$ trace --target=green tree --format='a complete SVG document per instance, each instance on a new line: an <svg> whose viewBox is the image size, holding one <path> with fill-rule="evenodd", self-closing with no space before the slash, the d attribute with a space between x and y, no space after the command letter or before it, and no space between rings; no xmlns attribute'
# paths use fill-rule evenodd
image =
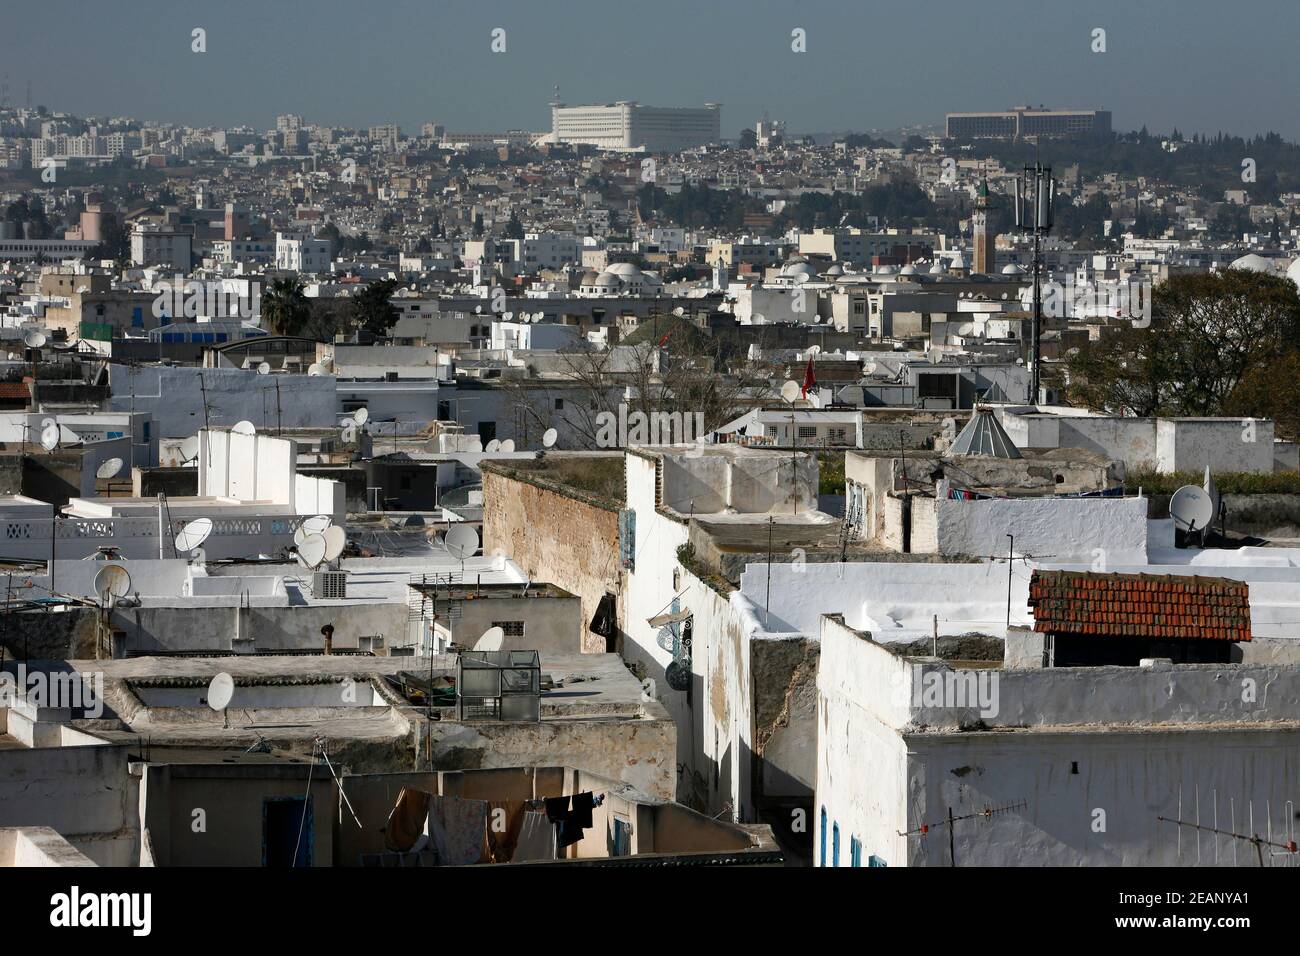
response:
<svg viewBox="0 0 1300 956"><path fill-rule="evenodd" d="M261 310L265 326L277 335L300 335L310 316L311 308L303 290L302 282L297 276L274 279L261 299Z"/></svg>
<svg viewBox="0 0 1300 956"><path fill-rule="evenodd" d="M397 287L397 281L389 279L370 283L352 299L351 318L354 326L377 335L385 335L398 319L398 310L391 305L390 300Z"/></svg>
<svg viewBox="0 0 1300 956"><path fill-rule="evenodd" d="M1300 293L1288 278L1232 269L1221 272L1173 277L1155 289L1149 326L1127 326L1090 343L1066 359L1069 397L1094 408L1144 415L1214 416L1227 415L1272 416L1287 403L1293 404L1298 382L1286 372L1288 359L1300 341Z"/></svg>
<svg viewBox="0 0 1300 956"><path fill-rule="evenodd" d="M512 211L505 229L505 238L510 239L520 240L524 239L525 233L523 225L514 212Z"/></svg>

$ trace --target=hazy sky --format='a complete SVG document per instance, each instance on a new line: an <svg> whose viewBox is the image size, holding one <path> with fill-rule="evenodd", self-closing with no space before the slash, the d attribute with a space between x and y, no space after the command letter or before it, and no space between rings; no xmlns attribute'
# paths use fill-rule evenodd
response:
<svg viewBox="0 0 1300 956"><path fill-rule="evenodd" d="M795 132L884 129L915 123L941 124L945 111L1000 109L1023 103L1111 109L1116 127L1249 134L1271 130L1300 141L1300 0L653 0L311 0L227 0L199 3L186 0L6 0L0 20L0 72L8 76L10 104L23 104L29 79L34 103L87 115L124 115L192 124L272 126L276 113L301 112L308 122L355 126L397 122L408 132L431 120L459 130L548 129L553 86L569 104L632 99L655 105L723 104L723 135L732 136L767 111ZM192 28L207 29L207 53L191 53ZM791 30L807 30L807 53L791 52ZM490 52L491 30L505 28L507 52ZM1090 51L1095 27L1106 29L1106 53Z"/></svg>

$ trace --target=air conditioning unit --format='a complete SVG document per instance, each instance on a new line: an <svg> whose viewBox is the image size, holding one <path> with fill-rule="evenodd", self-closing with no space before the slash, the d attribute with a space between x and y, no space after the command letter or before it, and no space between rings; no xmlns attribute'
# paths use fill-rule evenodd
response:
<svg viewBox="0 0 1300 956"><path fill-rule="evenodd" d="M316 600L333 599L346 599L347 572L337 570L316 572L313 576L312 590L313 596Z"/></svg>

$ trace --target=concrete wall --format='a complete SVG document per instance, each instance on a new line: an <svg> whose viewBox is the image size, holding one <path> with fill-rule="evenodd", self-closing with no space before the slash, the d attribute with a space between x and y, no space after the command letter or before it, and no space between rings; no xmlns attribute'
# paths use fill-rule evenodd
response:
<svg viewBox="0 0 1300 956"><path fill-rule="evenodd" d="M1111 563L1145 561L1147 545L1146 500L1137 498L1016 498L1008 499L965 500L945 499L938 501L938 552L951 555L988 556L1006 553L1010 543L1007 534L1015 534L1014 552L1024 555L1093 561L1098 556Z"/></svg>
<svg viewBox="0 0 1300 956"><path fill-rule="evenodd" d="M309 766L305 763L292 765L250 764L240 766L180 764L146 766L141 784L141 808L153 860L157 866L263 866L264 800L285 796L301 800L308 791ZM310 827L304 827L303 840L311 846L312 866L332 866L335 819L335 785L328 773L315 772L310 787L313 815Z"/></svg>
<svg viewBox="0 0 1300 956"><path fill-rule="evenodd" d="M72 845L100 866L133 866L138 855L139 833L135 814L137 787L128 772L126 745L91 745L0 750L0 827L49 826L63 835Z"/></svg>
<svg viewBox="0 0 1300 956"><path fill-rule="evenodd" d="M619 560L618 514L615 505L603 506L484 469L483 553L507 555L533 580L551 583L580 597L580 619L579 644L583 652L606 652L606 638L591 632L588 627L605 593L616 594L617 627L621 633L624 618L622 570Z"/></svg>
<svg viewBox="0 0 1300 956"><path fill-rule="evenodd" d="M190 437L207 425L226 428L242 420L250 421L260 430L305 427L319 428L336 427L338 403L334 377L284 374L261 376L251 369L154 366L138 368L110 364L111 396L105 410L145 412L154 419L157 438ZM204 410L205 393L207 408L206 421ZM277 383L279 387L279 403L277 408Z"/></svg>
<svg viewBox="0 0 1300 956"><path fill-rule="evenodd" d="M582 640L588 621L582 619L581 600L575 596L522 597L522 586L519 599L492 598L462 601L461 618L455 625L456 640L471 647L485 631L499 622L524 622L524 635L520 637L507 635L503 645L504 650L535 650L540 653L544 667L548 656L583 653Z"/></svg>
<svg viewBox="0 0 1300 956"><path fill-rule="evenodd" d="M1261 419L1161 419L1157 426L1157 465L1160 473L1201 472L1208 466L1212 472L1245 472L1267 474L1274 471L1273 453L1274 425L1272 421Z"/></svg>

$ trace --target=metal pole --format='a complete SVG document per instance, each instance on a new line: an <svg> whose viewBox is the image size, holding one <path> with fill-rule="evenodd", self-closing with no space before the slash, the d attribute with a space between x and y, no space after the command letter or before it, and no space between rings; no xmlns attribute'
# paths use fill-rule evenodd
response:
<svg viewBox="0 0 1300 956"><path fill-rule="evenodd" d="M765 603L764 623L765 629L768 625L770 612L770 594L772 559L772 538L774 517L769 516L769 535L767 559L767 577Z"/></svg>
<svg viewBox="0 0 1300 956"><path fill-rule="evenodd" d="M1041 316L1041 285L1040 280L1041 260L1039 226L1038 219L1040 203L1036 198L1035 204L1033 242L1033 313L1031 339L1031 404L1036 406L1040 399L1040 338ZM1036 182L1035 196L1042 189L1041 177Z"/></svg>
<svg viewBox="0 0 1300 956"><path fill-rule="evenodd" d="M1006 626L1009 632L1010 625L1011 605L1012 583L1012 575L1014 552L1014 535L1008 534L1009 541L1008 564L1007 616L1006 621Z"/></svg>

